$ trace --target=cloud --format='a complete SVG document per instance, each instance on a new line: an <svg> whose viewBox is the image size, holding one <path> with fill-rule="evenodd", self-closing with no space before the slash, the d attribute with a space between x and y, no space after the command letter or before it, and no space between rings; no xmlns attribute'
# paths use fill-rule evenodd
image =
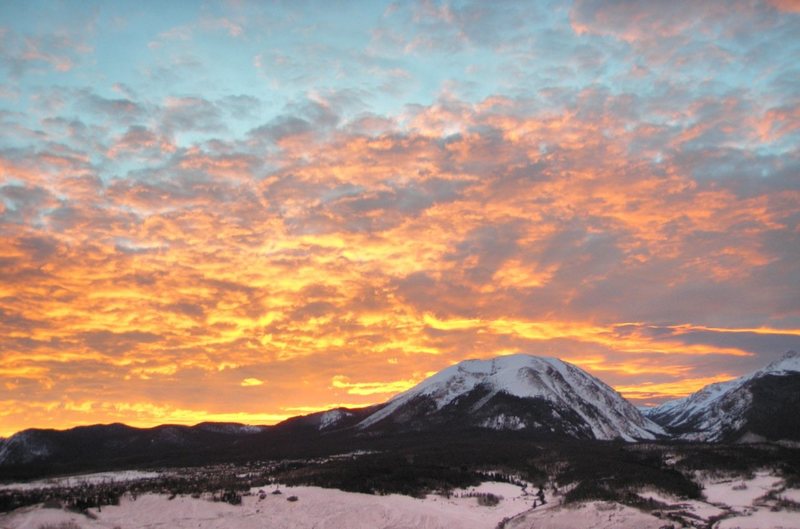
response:
<svg viewBox="0 0 800 529"><path fill-rule="evenodd" d="M322 138L339 123L340 118L336 110L323 99L317 98L288 105L285 113L274 117L268 122L251 130L248 134L252 139L277 144L286 149L301 145L314 136Z"/></svg>
<svg viewBox="0 0 800 529"><path fill-rule="evenodd" d="M14 184L7 184L0 187L0 196L2 199L2 217L5 222L14 222L18 223L33 222L41 210L46 207L51 207L56 204L55 198L44 188L37 186L29 186Z"/></svg>
<svg viewBox="0 0 800 529"><path fill-rule="evenodd" d="M692 14L692 7L697 6L691 2L673 2L656 6L649 6L637 0L631 0L619 2L603 0L580 0L574 3L571 13L573 27L577 33L606 33L630 42L644 39L667 38L678 36L699 22L696 18L696 13ZM721 6L710 6L711 10L721 9ZM707 12L703 10L701 15L705 16Z"/></svg>
<svg viewBox="0 0 800 529"><path fill-rule="evenodd" d="M84 333L78 336L87 346L99 352L115 354L126 352L133 348L158 341L161 337L158 335L150 332L128 331L117 333L104 330L99 331L92 331Z"/></svg>
<svg viewBox="0 0 800 529"><path fill-rule="evenodd" d="M134 154L143 154L157 158L164 153L170 153L176 151L176 146L167 138L141 125L135 125L128 128L122 135L118 137L114 143L107 151L107 156L111 158Z"/></svg>
<svg viewBox="0 0 800 529"><path fill-rule="evenodd" d="M535 9L511 5L421 3L389 10L372 30L284 46L247 30L258 12L203 13L241 26L200 27L197 15L167 20L152 33L188 26L187 40L166 43L159 54L136 56L130 77L104 65L102 53L60 74L43 58L22 66L30 94L0 114L4 142L0 149L0 400L10 412L0 418L0 430L126 419L140 424L220 418L265 421L330 406L372 404L459 360L520 352L563 357L598 375L640 402L656 402L755 369L786 349L799 347L798 266L800 255L797 120L795 16L760 3L646 6L641 3L576 2L571 8ZM285 23L306 41L312 33L333 37L327 25L295 27L288 12ZM257 70L232 72L227 56L249 62L258 54L263 61ZM24 34L5 33L12 59L24 50Z"/></svg>
<svg viewBox="0 0 800 529"><path fill-rule="evenodd" d="M219 19L208 19L202 21L201 26L208 29L219 29L223 30L229 34L229 36L236 38L242 36L244 33L244 27L239 23L223 17Z"/></svg>
<svg viewBox="0 0 800 529"><path fill-rule="evenodd" d="M792 13L800 12L800 5L794 0L770 0L767 2L780 11Z"/></svg>
<svg viewBox="0 0 800 529"><path fill-rule="evenodd" d="M262 101L258 98L247 95L230 95L222 98L218 103L218 105L228 111L233 118L240 119L244 119L251 116L263 107Z"/></svg>
<svg viewBox="0 0 800 529"><path fill-rule="evenodd" d="M73 69L82 57L93 51L92 47L70 33L64 32L42 35L20 35L12 30L5 29L0 32L0 63L14 79L43 68L62 73L66 73Z"/></svg>
<svg viewBox="0 0 800 529"><path fill-rule="evenodd" d="M416 109L415 120L428 126L372 136L330 123L330 135L311 135L302 158L292 145L270 154L275 170L260 178L260 160L247 141L161 150L158 135L143 127L130 127L114 142L120 153L148 150L159 165L143 167L133 176L66 198L56 210L41 203L48 193L10 184L3 188L9 213L32 208L56 231L48 240L36 232L13 237L19 274L38 274L35 284L9 283L23 304L8 301L3 310L18 315L19 332L36 327L36 341L25 346L45 354L54 343L69 344L74 352L110 362L138 384L183 376L194 368L211 382L221 366L329 359L332 365L315 377L332 379L336 361L363 365L359 378L338 379L332 389L364 398L389 392L395 368L427 373L458 359L524 350L562 356L595 369L608 369L627 387L656 373L666 357L685 367L688 357L742 357L792 345L795 336L781 333L774 295L749 300L745 311L737 302L744 281L790 281L792 267L768 269L774 263L791 262L787 246L766 242L786 240L793 229L796 190L767 186L745 194L732 193L727 176L694 177L696 161L668 153L659 161L630 148L642 141L611 94L594 94L559 116L530 109L525 101L471 107L457 103ZM768 335L693 332L620 331L619 321L692 322L731 328L777 318ZM436 124L444 111L457 114L464 132L446 137ZM702 369L689 366L671 376L702 378ZM14 369L35 369L38 362L18 356ZM675 138L694 125L688 120L685 126L658 132ZM55 302L39 293L42 288L61 293ZM405 360L382 368L384 357ZM710 148L700 144L693 148L699 157ZM45 327L36 314L51 314ZM603 111L588 112L586 100ZM41 167L54 164L49 154Z"/></svg>
<svg viewBox="0 0 800 529"><path fill-rule="evenodd" d="M332 378L331 385L334 388L346 390L347 394L367 396L376 395L393 395L409 389L422 380L420 379L404 380L388 382L365 382L351 383L347 377L339 375Z"/></svg>
<svg viewBox="0 0 800 529"><path fill-rule="evenodd" d="M191 131L212 132L224 128L221 113L214 103L199 97L168 97L164 102L162 120L163 126L168 133L184 132Z"/></svg>
<svg viewBox="0 0 800 529"><path fill-rule="evenodd" d="M88 111L100 114L106 119L111 118L121 123L128 121L134 121L144 117L145 111L140 104L130 99L124 98L111 99L102 97L88 91L84 91L83 101L83 105Z"/></svg>

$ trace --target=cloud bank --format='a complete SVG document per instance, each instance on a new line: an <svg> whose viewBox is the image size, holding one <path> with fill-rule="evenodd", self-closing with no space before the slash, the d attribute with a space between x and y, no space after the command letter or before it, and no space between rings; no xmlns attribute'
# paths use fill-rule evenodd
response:
<svg viewBox="0 0 800 529"><path fill-rule="evenodd" d="M264 422L338 405L358 406L381 401L456 361L521 351L564 358L603 378L637 403L656 403L758 367L800 343L800 69L800 15L786 2L671 3L585 1L568 4L469 3L353 4L336 11L242 4L219 11L191 4L161 14L137 15L132 6L97 4L35 20L35 7L13 6L0 18L0 73L5 79L0 101L0 431L117 421L142 425L209 420Z"/></svg>

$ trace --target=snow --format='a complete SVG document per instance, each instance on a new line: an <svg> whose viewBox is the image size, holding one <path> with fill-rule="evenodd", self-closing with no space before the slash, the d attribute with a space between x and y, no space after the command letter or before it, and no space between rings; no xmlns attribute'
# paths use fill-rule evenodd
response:
<svg viewBox="0 0 800 529"><path fill-rule="evenodd" d="M28 462L34 459L47 457L50 453L50 449L47 443L37 442L34 432L28 431L22 431L11 436L10 438L0 441L0 464L6 462L12 455L13 451L16 449L26 454L25 459L21 462Z"/></svg>
<svg viewBox="0 0 800 529"><path fill-rule="evenodd" d="M783 498L790 501L800 504L800 490L796 489L786 489L779 494L779 497Z"/></svg>
<svg viewBox="0 0 800 529"><path fill-rule="evenodd" d="M701 520L708 524L715 520L720 520L713 528L755 528L762 529L795 528L800 527L800 512L784 508L772 497L791 499L796 496L800 500L800 491L793 489L785 489L784 480L765 469L751 476L732 475L726 476L711 476L697 473L696 479L703 485L705 500L687 500L676 498L657 490L643 490L638 493L642 498L655 500L667 506L658 509L662 514L675 519L680 519L695 525L692 521Z"/></svg>
<svg viewBox="0 0 800 529"><path fill-rule="evenodd" d="M262 426L233 423L219 423L207 422L195 425L194 427L202 429L211 432L233 434L256 434L264 431L267 427Z"/></svg>
<svg viewBox="0 0 800 529"><path fill-rule="evenodd" d="M668 401L661 405L650 410L648 414L660 414L680 410L681 415L690 414L702 409L710 406L724 396L729 391L739 386L739 379L735 379L730 381L714 383L704 387L693 394L685 398Z"/></svg>
<svg viewBox="0 0 800 529"><path fill-rule="evenodd" d="M267 494L261 501L257 495L244 497L242 505L238 506L187 497L178 497L169 501L165 495L146 494L134 501L127 497L123 498L119 506L106 506L100 511L91 509L97 520L54 509L22 509L0 517L0 527L12 527L16 529L36 529L43 524L72 520L85 529L118 527L122 529L156 527L168 527L172 529L207 528L267 529L276 528L337 528L359 529L402 528L442 529L456 527L467 529L493 529L501 519L513 516L531 507L532 499L523 496L521 488L502 483L489 483L478 488L482 492L493 492L505 498L495 507L480 506L474 497L450 498L436 496L420 499L397 495L376 496L315 487L281 487L282 495ZM299 497L297 502L287 502L286 498L292 495Z"/></svg>
<svg viewBox="0 0 800 529"><path fill-rule="evenodd" d="M577 529L581 528L602 529L635 528L640 529L659 529L665 525L665 521L651 515L629 507L614 503L604 502L588 502L574 506L560 507L548 509L536 509L507 523L505 528L510 529Z"/></svg>
<svg viewBox="0 0 800 529"><path fill-rule="evenodd" d="M704 483L704 494L708 502L725 504L735 509L752 508L758 498L779 487L783 480L765 471L757 473L752 479L729 479Z"/></svg>
<svg viewBox="0 0 800 529"><path fill-rule="evenodd" d="M508 416L502 413L494 417L486 420L480 425L483 427L498 430L518 430L526 428L526 423L519 417L511 415Z"/></svg>
<svg viewBox="0 0 800 529"><path fill-rule="evenodd" d="M462 489L455 489L452 494L469 493L487 493L496 495L508 499L522 498L524 496L521 487L509 483L499 482L484 482L479 485Z"/></svg>
<svg viewBox="0 0 800 529"><path fill-rule="evenodd" d="M135 480L156 478L162 475L157 472L152 472L132 470L125 471L106 472L50 478L45 480L41 480L21 483L13 483L4 485L0 484L0 490L27 490L66 486L74 486L84 484L90 484L133 481Z"/></svg>
<svg viewBox="0 0 800 529"><path fill-rule="evenodd" d="M776 529L800 527L800 511L780 510L767 495L772 493L780 497L794 496L793 492L800 493L791 489L780 492L784 486L783 480L768 471L761 471L750 477L734 477L710 479L702 479L706 501L724 507L729 513L714 527L720 529L750 529Z"/></svg>
<svg viewBox="0 0 800 529"><path fill-rule="evenodd" d="M322 413L320 417L319 430L325 429L334 425L344 418L352 414L340 409L334 409L329 411Z"/></svg>
<svg viewBox="0 0 800 529"><path fill-rule="evenodd" d="M797 514L785 511L773 512L769 510L759 510L747 515L724 519L717 524L714 529L797 529L800 519Z"/></svg>
<svg viewBox="0 0 800 529"><path fill-rule="evenodd" d="M683 500L656 490L639 490L640 497L653 499L669 506L649 513L616 503L596 501L562 507L560 497L548 495L546 504L532 508L535 488L529 485L525 488L502 482L486 482L474 487L454 490L450 498L432 494L423 499L397 495L376 496L315 487L287 487L279 484L282 495L270 494L275 486L263 487L267 494L260 500L257 486L239 507L201 497L178 496L170 501L166 495L146 494L134 499L124 495L119 506L104 506L102 510L90 509L94 519L75 513L40 506L21 509L0 516L0 527L18 529L38 529L43 525L71 521L84 529L123 529L169 527L173 529L205 528L216 529L330 528L367 529L411 528L440 529L456 527L466 529L495 529L504 519L506 529L609 529L616 528L657 529L675 522L667 517L673 516L693 524L722 519L713 527L721 529L748 528L775 529L800 527L800 512L788 510L772 511L776 504L763 497L772 491L780 497L800 498L800 490L784 488L783 480L767 471L761 471L752 476L699 477L704 485L706 500ZM95 474L69 478L92 480L138 478L144 473L126 472L113 475ZM501 498L499 505L480 506L474 495L489 493ZM286 501L289 496L298 496L298 502Z"/></svg>
<svg viewBox="0 0 800 529"><path fill-rule="evenodd" d="M709 518L718 516L728 511L719 506L696 500L689 500L675 497L661 491L651 490L643 490L637 494L644 499L651 499L682 511L690 512L698 516L703 519L708 520ZM668 511L673 509L667 509Z"/></svg>
<svg viewBox="0 0 800 529"><path fill-rule="evenodd" d="M737 431L745 424L745 413L752 401L752 395L746 386L748 382L766 375L783 375L800 371L800 353L789 351L783 357L761 369L733 380L711 384L685 398L669 401L646 412L649 418L660 417L664 419L669 427L679 427L691 423L695 431L679 435L680 439L696 441L718 441L726 431Z"/></svg>
<svg viewBox="0 0 800 529"><path fill-rule="evenodd" d="M670 427L679 427L692 422L696 431L680 435L679 437L686 440L712 441L719 439L727 428L736 430L743 425L745 411L752 401L752 396L743 385L752 378L749 376L734 380L712 384L685 398L669 401L647 413L649 417L665 417ZM720 411L722 403L731 403L726 408L724 414Z"/></svg>
<svg viewBox="0 0 800 529"><path fill-rule="evenodd" d="M241 433L249 433L254 434L259 433L266 430L266 428L262 426L252 425L241 425L238 431Z"/></svg>
<svg viewBox="0 0 800 529"><path fill-rule="evenodd" d="M30 508L19 509L9 514L4 515L0 515L0 527L12 529L39 529L43 526L57 526L62 523L71 522L82 528L86 526L87 518L83 515L58 509L47 509L36 507L28 507ZM94 526L97 527L106 527L104 526Z"/></svg>
<svg viewBox="0 0 800 529"><path fill-rule="evenodd" d="M794 372L800 372L800 353L793 351L789 351L783 355L783 357L776 361L771 363L763 369L756 372L757 375L767 374L769 373L774 374L778 374Z"/></svg>
<svg viewBox="0 0 800 529"><path fill-rule="evenodd" d="M642 416L637 410L610 387L578 368L559 359L518 354L487 360L468 360L450 367L432 376L413 388L395 397L385 406L359 423L359 428L366 428L390 416L412 400L421 397L431 397L438 411L460 397L481 386L490 388L489 395L476 404L474 409L479 409L494 393L501 392L523 398L541 398L571 409L580 415L591 428L595 437L599 439L654 439L654 433L663 433L661 427ZM498 418L487 427L497 428L503 426L505 421L513 430L521 426L516 421ZM601 416L587 412L594 405Z"/></svg>

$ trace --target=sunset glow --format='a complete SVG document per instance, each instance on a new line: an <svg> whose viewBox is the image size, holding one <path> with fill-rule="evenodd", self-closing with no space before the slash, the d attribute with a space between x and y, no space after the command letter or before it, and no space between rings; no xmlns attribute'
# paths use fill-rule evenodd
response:
<svg viewBox="0 0 800 529"><path fill-rule="evenodd" d="M570 2L287 2L9 2L0 11L0 436L31 427L65 428L81 424L120 422L138 426L215 421L267 424L317 410L382 402L457 361L523 352L558 357L587 369L637 404L657 403L748 372L800 346L800 9L791 1L647 2L580 1Z"/></svg>

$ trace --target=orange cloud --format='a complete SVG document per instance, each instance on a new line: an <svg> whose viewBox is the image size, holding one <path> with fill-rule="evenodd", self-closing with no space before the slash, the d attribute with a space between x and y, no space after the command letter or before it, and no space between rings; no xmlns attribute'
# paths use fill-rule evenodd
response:
<svg viewBox="0 0 800 529"><path fill-rule="evenodd" d="M771 5L780 11L793 13L800 12L800 2L797 0L767 0Z"/></svg>
<svg viewBox="0 0 800 529"><path fill-rule="evenodd" d="M663 383L650 383L640 384L633 386L617 386L615 389L625 397L642 405L654 404L660 401L665 397L672 398L678 398L687 396L701 389L707 385L720 382L724 382L736 377L722 374L710 377L691 378L673 382Z"/></svg>
<svg viewBox="0 0 800 529"><path fill-rule="evenodd" d="M32 426L63 427L78 423L120 421L141 425L209 420L275 422L299 410L310 411L341 403L364 405L380 402L458 360L522 351L566 358L612 381L624 394L647 402L682 395L708 380L720 380L719 363L732 362L743 372L759 350L750 342L735 345L719 336L738 334L774 342L799 335L779 319L794 308L769 280L773 271L786 280L785 256L772 240L792 232L800 195L791 189L751 195L694 178L691 163L670 154L658 163L633 147L656 133L655 128L638 130L610 111L587 117L576 109L536 112L507 99L493 98L475 106L452 101L408 112L406 128L371 136L342 130L283 141L268 155L240 144L178 148L154 133L117 137L104 152L110 157L146 152L162 163L131 178L101 181L85 153L59 153L3 162L0 189L5 220L0 233L3 270L0 280L1 401L0 433ZM704 133L689 126L671 136L678 146ZM724 325L753 312L764 324ZM607 105L622 104L613 97L588 89L581 98L608 98ZM742 284L766 294L742 301ZM178 111L198 101L174 100Z"/></svg>
<svg viewBox="0 0 800 529"><path fill-rule="evenodd" d="M382 395L388 398L411 388L420 382L423 378L419 377L414 379L388 382L350 382L348 377L337 375L332 378L331 385L334 388L346 390L347 394L352 395L361 395L365 396ZM428 373L427 377L434 373Z"/></svg>

